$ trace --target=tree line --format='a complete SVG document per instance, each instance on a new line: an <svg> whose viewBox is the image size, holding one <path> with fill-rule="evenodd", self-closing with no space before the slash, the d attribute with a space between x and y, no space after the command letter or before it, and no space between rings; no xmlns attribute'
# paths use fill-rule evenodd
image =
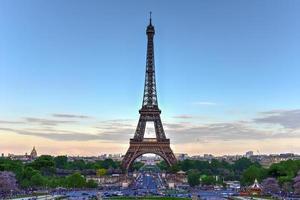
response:
<svg viewBox="0 0 300 200"><path fill-rule="evenodd" d="M265 168L261 166L258 162L253 162L249 159L245 158L241 158L231 164L225 161L221 161L214 159L208 161L192 160L188 159L181 161L169 168L164 160L156 165L161 169L170 172L175 173L181 170L186 172L188 177L188 181L191 186L195 186L200 184L204 185L208 185L223 184L224 181L236 180L240 181L242 186L248 186L254 183L254 180L257 179L260 183L269 178L273 178L271 182L275 180L282 189L288 192L294 189L300 193L300 175L297 180L297 174L300 170L300 160L291 160L283 161L279 163L272 164L269 168Z"/></svg>
<svg viewBox="0 0 300 200"><path fill-rule="evenodd" d="M55 188L59 187L70 188L93 188L98 186L93 180L86 181L85 177L80 173L85 170L90 170L98 175L103 175L111 173L115 170L120 169L120 162L114 161L110 159L101 160L93 162L85 162L84 160L80 160L68 161L68 158L65 156L61 156L53 157L49 155L42 155L32 162L28 163L24 163L18 160L12 160L8 158L0 158L0 170L2 178L2 184L0 181L0 185L5 185L0 193L11 190L10 187L15 188L15 184L12 183L17 183L19 187L23 189L46 188ZM60 176L56 173L60 170L64 170L74 172L66 176ZM17 179L14 181L11 179Z"/></svg>

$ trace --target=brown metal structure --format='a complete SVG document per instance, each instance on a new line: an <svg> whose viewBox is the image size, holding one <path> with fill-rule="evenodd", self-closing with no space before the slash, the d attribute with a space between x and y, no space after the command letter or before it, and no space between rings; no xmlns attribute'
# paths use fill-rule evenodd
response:
<svg viewBox="0 0 300 200"><path fill-rule="evenodd" d="M133 138L130 141L130 145L124 157L122 162L122 166L124 170L128 171L131 165L135 159L144 154L148 153L152 153L161 156L170 166L176 163L177 161L170 147L170 140L166 138L162 123L160 117L161 111L158 106L156 86L155 75L154 50L154 44L153 40L155 32L154 27L152 24L151 13L150 14L150 22L147 28L146 32L148 40L147 47L146 73L145 78L144 93L142 107L139 111L140 115L139 121ZM156 136L156 138L144 138L145 130L147 122L153 122Z"/></svg>

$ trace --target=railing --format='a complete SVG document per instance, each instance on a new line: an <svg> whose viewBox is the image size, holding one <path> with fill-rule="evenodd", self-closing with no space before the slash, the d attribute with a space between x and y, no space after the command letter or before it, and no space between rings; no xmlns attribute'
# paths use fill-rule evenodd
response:
<svg viewBox="0 0 300 200"><path fill-rule="evenodd" d="M169 139L165 139L161 141L157 140L157 138L143 138L143 140L142 141L138 141L134 139L130 139L130 142L134 142L141 143L145 142L150 143L169 143Z"/></svg>
<svg viewBox="0 0 300 200"><path fill-rule="evenodd" d="M157 139L155 138L145 138L144 137L143 142L157 142Z"/></svg>

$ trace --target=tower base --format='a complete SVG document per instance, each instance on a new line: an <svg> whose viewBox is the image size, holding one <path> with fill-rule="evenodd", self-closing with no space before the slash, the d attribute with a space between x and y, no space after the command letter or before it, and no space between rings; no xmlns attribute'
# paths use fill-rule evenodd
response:
<svg viewBox="0 0 300 200"><path fill-rule="evenodd" d="M129 148L126 153L121 164L123 169L127 172L134 161L137 158L144 154L150 153L158 155L164 159L169 166L176 164L177 160L171 148L170 147L170 143L169 139L165 139L161 141L157 141L157 139L155 138L144 138L143 141L137 141L133 139L130 139L130 144Z"/></svg>

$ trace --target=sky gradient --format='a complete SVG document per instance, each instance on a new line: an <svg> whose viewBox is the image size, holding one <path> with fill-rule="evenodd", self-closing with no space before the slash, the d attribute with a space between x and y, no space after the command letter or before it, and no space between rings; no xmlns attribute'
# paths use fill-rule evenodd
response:
<svg viewBox="0 0 300 200"><path fill-rule="evenodd" d="M249 150L262 153L294 152L300 154L300 56L300 2L295 0L279 1L275 0L231 1L135 1L74 1L68 0L40 1L36 0L20 1L0 0L0 152L22 154L36 146L38 153L79 155L98 155L102 153L125 153L136 126L142 101L146 54L146 37L145 30L148 23L148 12L152 11L156 34L154 39L158 100L167 137L170 137L173 150L177 153L201 154L210 153L219 155L243 153ZM151 128L146 132L151 134Z"/></svg>

